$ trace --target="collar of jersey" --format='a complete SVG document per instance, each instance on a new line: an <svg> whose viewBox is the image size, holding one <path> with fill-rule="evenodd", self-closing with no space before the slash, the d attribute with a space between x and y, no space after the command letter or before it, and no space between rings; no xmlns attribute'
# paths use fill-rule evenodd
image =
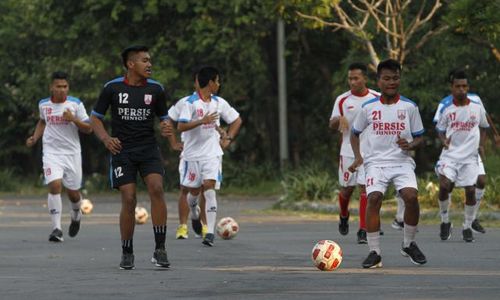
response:
<svg viewBox="0 0 500 300"><path fill-rule="evenodd" d="M366 88L364 93L357 93L353 90L351 90L351 94L358 97L363 97L367 95L368 93L369 95L369 90Z"/></svg>
<svg viewBox="0 0 500 300"><path fill-rule="evenodd" d="M385 103L385 99L384 101L382 94L380 97L380 102L385 105L390 105L398 103L400 100L400 94L397 94L396 97L397 97L397 101L393 103L389 104Z"/></svg>
<svg viewBox="0 0 500 300"><path fill-rule="evenodd" d="M67 101L67 95L64 100L65 101L59 102L54 102L53 100L53 96L50 97L50 102L56 104L61 104Z"/></svg>
<svg viewBox="0 0 500 300"><path fill-rule="evenodd" d="M124 78L123 82L127 85L129 86L133 86L134 85L130 85L126 74L125 74L123 78ZM141 85L139 86L146 86L147 84L147 79L145 79L141 81Z"/></svg>
<svg viewBox="0 0 500 300"><path fill-rule="evenodd" d="M471 101L470 100L469 98L465 99L467 100L465 104L461 105L459 104L457 100L453 97L453 101L452 99L454 105L457 106L465 106L469 105Z"/></svg>

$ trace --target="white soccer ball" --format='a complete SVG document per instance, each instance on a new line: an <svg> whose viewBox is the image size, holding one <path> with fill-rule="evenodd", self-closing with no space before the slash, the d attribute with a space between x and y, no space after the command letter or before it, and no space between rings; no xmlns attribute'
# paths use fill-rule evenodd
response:
<svg viewBox="0 0 500 300"><path fill-rule="evenodd" d="M81 201L81 205L80 209L83 215L84 214L90 214L92 212L93 208L93 206L92 202L88 199L82 199Z"/></svg>
<svg viewBox="0 0 500 300"><path fill-rule="evenodd" d="M312 260L314 264L319 270L326 271L332 271L337 269L340 265L342 261L342 250L338 244L333 241L329 240L319 240L312 250Z"/></svg>
<svg viewBox="0 0 500 300"><path fill-rule="evenodd" d="M143 207L136 207L135 210L135 220L136 224L144 224L147 222L149 215L147 210Z"/></svg>
<svg viewBox="0 0 500 300"><path fill-rule="evenodd" d="M217 225L217 234L223 239L230 239L234 238L237 234L239 230L239 226L237 222L234 219L230 217L221 218Z"/></svg>

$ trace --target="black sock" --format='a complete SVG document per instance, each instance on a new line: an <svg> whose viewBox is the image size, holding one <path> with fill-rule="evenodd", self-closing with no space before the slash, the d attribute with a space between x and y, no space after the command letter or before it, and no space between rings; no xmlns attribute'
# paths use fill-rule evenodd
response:
<svg viewBox="0 0 500 300"><path fill-rule="evenodd" d="M165 225L154 225L153 227L155 239L155 249L165 249L166 231L167 226Z"/></svg>
<svg viewBox="0 0 500 300"><path fill-rule="evenodd" d="M129 240L122 240L122 253L124 254L128 253L132 254L133 252L133 240L131 239Z"/></svg>

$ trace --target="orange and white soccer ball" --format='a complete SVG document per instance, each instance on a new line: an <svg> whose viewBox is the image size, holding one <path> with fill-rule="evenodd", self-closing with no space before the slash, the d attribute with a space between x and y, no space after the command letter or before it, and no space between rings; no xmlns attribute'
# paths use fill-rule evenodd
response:
<svg viewBox="0 0 500 300"><path fill-rule="evenodd" d="M147 221L149 216L148 211L143 207L139 207L139 206L135 208L135 220L136 224L145 224Z"/></svg>
<svg viewBox="0 0 500 300"><path fill-rule="evenodd" d="M226 240L234 238L237 234L239 230L239 226L238 224L233 218L229 217L227 217L220 219L220 220L217 224L216 231L217 229L217 233L222 239L226 239Z"/></svg>
<svg viewBox="0 0 500 300"><path fill-rule="evenodd" d="M84 214L90 214L92 212L93 208L93 206L92 202L88 199L82 199L81 201L81 205L80 209L83 215Z"/></svg>
<svg viewBox="0 0 500 300"><path fill-rule="evenodd" d="M319 240L312 250L312 260L315 266L319 269L323 271L332 271L337 269L340 265L342 261L342 250L338 244L333 241L329 240Z"/></svg>

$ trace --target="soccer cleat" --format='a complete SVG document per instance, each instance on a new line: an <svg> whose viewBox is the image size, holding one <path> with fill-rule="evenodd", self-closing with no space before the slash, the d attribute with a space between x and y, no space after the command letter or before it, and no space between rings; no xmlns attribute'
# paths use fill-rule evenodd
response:
<svg viewBox="0 0 500 300"><path fill-rule="evenodd" d="M476 233L482 233L482 234L486 233L486 231L482 225L480 223L478 219L476 219L472 222L471 229Z"/></svg>
<svg viewBox="0 0 500 300"><path fill-rule="evenodd" d="M471 229L469 227L468 229L464 229L462 232L463 236L463 240L466 242L474 242L473 234Z"/></svg>
<svg viewBox="0 0 500 300"><path fill-rule="evenodd" d="M177 229L176 234L176 239L188 239L188 228L186 224L180 224Z"/></svg>
<svg viewBox="0 0 500 300"><path fill-rule="evenodd" d="M69 227L68 234L70 237L74 237L78 234L80 227L80 221L72 220L70 225Z"/></svg>
<svg viewBox="0 0 500 300"><path fill-rule="evenodd" d="M440 226L440 236L441 240L448 240L451 238L452 230L452 226L451 222L447 223L442 222Z"/></svg>
<svg viewBox="0 0 500 300"><path fill-rule="evenodd" d="M194 232L196 237L201 237L202 235L202 227L203 227L201 222L200 219L192 219L191 222L192 228Z"/></svg>
<svg viewBox="0 0 500 300"><path fill-rule="evenodd" d="M153 256L150 261L158 267L169 268L170 264L167 257L167 251L164 249L156 249L153 254Z"/></svg>
<svg viewBox="0 0 500 300"><path fill-rule="evenodd" d="M134 260L134 254L132 253L123 253L121 257L120 268L120 269L125 270L130 270L135 269Z"/></svg>
<svg viewBox="0 0 500 300"><path fill-rule="evenodd" d="M63 232L59 229L57 228L52 231L52 232L49 236L49 241L54 242L62 242L64 241L63 236Z"/></svg>
<svg viewBox="0 0 500 300"><path fill-rule="evenodd" d="M366 230L362 229L359 229L357 233L357 240L358 244L367 244L367 235Z"/></svg>
<svg viewBox="0 0 500 300"><path fill-rule="evenodd" d="M348 222L349 218L349 213L346 218L341 215L339 215L339 226L338 224L340 234L343 235L347 235L349 231L349 226Z"/></svg>
<svg viewBox="0 0 500 300"><path fill-rule="evenodd" d="M401 222L396 219L395 218L391 224L391 227L394 229L398 230L402 230L404 227L404 222L401 221Z"/></svg>
<svg viewBox="0 0 500 300"><path fill-rule="evenodd" d="M214 245L214 234L210 233L207 233L204 238L202 242L205 245L211 247Z"/></svg>
<svg viewBox="0 0 500 300"><path fill-rule="evenodd" d="M208 232L208 226L204 224L202 226L201 237L204 238L205 238L205 237Z"/></svg>
<svg viewBox="0 0 500 300"><path fill-rule="evenodd" d="M363 261L362 266L364 268L381 268L382 266L382 261L381 256L374 251L371 251L366 259Z"/></svg>
<svg viewBox="0 0 500 300"><path fill-rule="evenodd" d="M422 265L426 263L427 261L425 256L418 247L415 242L411 242L409 246L410 247L402 247L401 252L401 254L405 257L409 257L412 263L416 264L417 265Z"/></svg>

